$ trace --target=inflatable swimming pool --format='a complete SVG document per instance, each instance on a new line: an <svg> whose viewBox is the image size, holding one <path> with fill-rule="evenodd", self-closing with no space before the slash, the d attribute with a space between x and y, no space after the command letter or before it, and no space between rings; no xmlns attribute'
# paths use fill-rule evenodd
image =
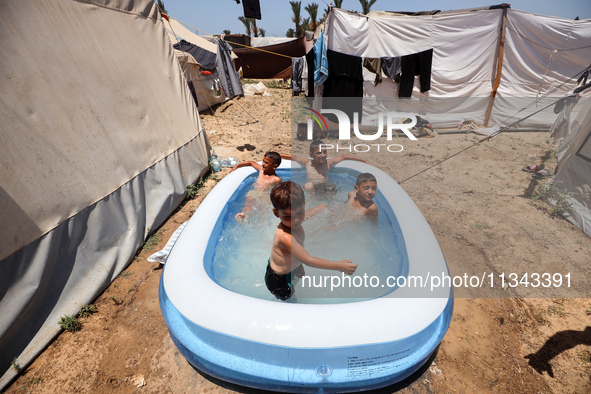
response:
<svg viewBox="0 0 591 394"><path fill-rule="evenodd" d="M433 233L417 207L397 183L381 170L360 162L344 161L334 167L353 173L371 172L378 180L379 189L392 209L386 210L400 226L408 259L405 275L405 283L382 297L356 302L333 304L309 304L277 302L247 296L224 288L212 278L211 268L215 247L223 228L229 202L244 180L253 174L254 169L246 167L230 173L205 198L177 240L166 262L160 282L159 297L161 310L174 343L192 365L209 375L244 386L277 391L298 392L345 392L382 387L399 381L411 375L425 363L441 341L450 323L453 307L451 287L437 287L431 291L432 277L449 275L445 260ZM292 163L285 159L280 168L288 172Z"/></svg>

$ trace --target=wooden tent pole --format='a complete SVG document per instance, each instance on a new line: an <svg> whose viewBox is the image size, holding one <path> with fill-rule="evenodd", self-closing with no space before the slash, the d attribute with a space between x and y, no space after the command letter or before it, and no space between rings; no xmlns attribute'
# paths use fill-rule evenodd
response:
<svg viewBox="0 0 591 394"><path fill-rule="evenodd" d="M496 75L488 105L487 111L485 117L484 123L484 127L488 127L488 123L490 118L495 97L501 80L503 61L507 19L507 9L510 8L510 4L503 3L501 6L503 8L502 19L501 35L500 39L498 55L498 59L496 67Z"/></svg>

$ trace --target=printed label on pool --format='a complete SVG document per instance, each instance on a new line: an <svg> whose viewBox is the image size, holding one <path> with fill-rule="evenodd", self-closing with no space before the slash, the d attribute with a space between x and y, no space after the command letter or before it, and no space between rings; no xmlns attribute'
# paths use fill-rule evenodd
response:
<svg viewBox="0 0 591 394"><path fill-rule="evenodd" d="M406 349L397 352L384 355L368 357L362 357L354 356L348 357L347 364L347 377L372 376L370 375L382 374L394 367L393 362L405 359L409 354L410 349ZM401 362L394 365L398 367L408 363L407 362Z"/></svg>

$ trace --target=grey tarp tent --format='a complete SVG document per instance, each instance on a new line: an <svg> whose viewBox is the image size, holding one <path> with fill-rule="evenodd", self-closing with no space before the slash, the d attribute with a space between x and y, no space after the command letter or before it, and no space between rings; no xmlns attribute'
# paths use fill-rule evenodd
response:
<svg viewBox="0 0 591 394"><path fill-rule="evenodd" d="M571 209L567 219L580 228L587 236L591 237L591 98L581 98L577 105L581 107L578 117L573 120L569 133L566 137L567 144L561 152L555 176L550 182L554 186L557 193L551 196L551 202L567 194L567 201L571 204Z"/></svg>
<svg viewBox="0 0 591 394"><path fill-rule="evenodd" d="M232 53L228 56L220 55L219 39L215 39L216 43L212 43L205 38L192 32L175 19L170 16L168 20L162 20L170 39L175 49L175 53L184 72L186 78L193 86L198 104L199 112L203 111L227 100L243 94L239 76L235 70L234 61L238 57ZM231 75L227 74L228 69Z"/></svg>
<svg viewBox="0 0 591 394"><path fill-rule="evenodd" d="M17 356L20 366L25 366L59 333L59 317L77 312L81 306L90 302L108 286L127 265L151 229L158 227L184 198L185 186L192 183L208 168L209 145L194 103L155 4L149 0L38 0L20 1L0 0L0 9L3 19L0 29L0 116L2 123L0 134L0 349L1 390L15 375L10 362Z"/></svg>

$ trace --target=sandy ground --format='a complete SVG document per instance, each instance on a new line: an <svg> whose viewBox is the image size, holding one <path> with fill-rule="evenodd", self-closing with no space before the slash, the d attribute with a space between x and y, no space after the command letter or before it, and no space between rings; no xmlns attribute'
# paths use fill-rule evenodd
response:
<svg viewBox="0 0 591 394"><path fill-rule="evenodd" d="M424 214L440 244L453 275L481 275L485 273L570 272L577 289L563 294L538 289L534 292L522 286L505 289L456 289L455 309L451 325L434 358L414 376L399 384L376 391L382 393L462 393L471 392L574 393L591 392L591 299L570 297L574 294L581 298L590 293L585 287L591 259L591 240L561 217L551 216L549 205L532 199L540 181L520 169L527 164L542 163L551 170L556 166L548 133L529 133L507 133L489 142L483 143L403 183L404 188ZM195 393L250 393L258 391L225 383L205 375L191 367L172 344L158 305L158 284L162 270L160 264L146 261L149 255L162 248L174 230L191 216L211 188L227 173L228 169L209 177L194 199L188 200L168 219L127 268L95 302L98 312L83 319L82 330L73 333L63 332L5 392L10 393L42 392ZM260 160L267 149L290 154L290 90L272 88L270 97L254 96L228 102L202 115L210 141L219 155L236 157L242 160ZM401 181L483 138L471 133L421 139L417 142L403 141L404 151L388 158L367 157L377 166L389 172L396 180ZM531 298L510 298L506 296L525 295ZM249 144L255 149L236 149Z"/></svg>

